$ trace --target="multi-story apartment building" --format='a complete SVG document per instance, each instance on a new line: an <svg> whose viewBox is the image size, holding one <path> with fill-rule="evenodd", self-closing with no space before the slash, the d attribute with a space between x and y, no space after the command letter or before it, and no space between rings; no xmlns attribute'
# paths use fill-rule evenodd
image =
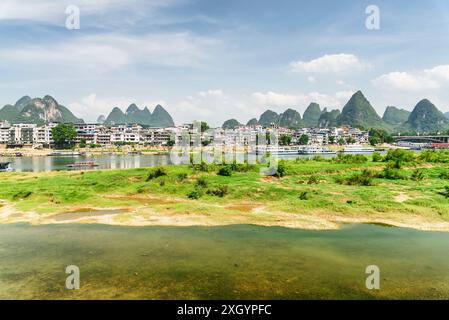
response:
<svg viewBox="0 0 449 320"><path fill-rule="evenodd" d="M31 145L35 143L35 130L37 129L37 125L35 124L14 124L10 129L9 145L10 144L14 144L18 145L31 144Z"/></svg>
<svg viewBox="0 0 449 320"><path fill-rule="evenodd" d="M7 122L0 122L0 144L5 144L9 143L10 139L10 133L11 125Z"/></svg>

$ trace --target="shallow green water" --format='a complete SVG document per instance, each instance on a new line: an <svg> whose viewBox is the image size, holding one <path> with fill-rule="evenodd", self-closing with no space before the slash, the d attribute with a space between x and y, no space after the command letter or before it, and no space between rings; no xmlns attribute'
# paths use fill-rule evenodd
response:
<svg viewBox="0 0 449 320"><path fill-rule="evenodd" d="M0 225L0 299L70 299L74 298L103 299L293 299L313 298L324 299L360 298L364 299L381 298L449 298L449 234L420 232L411 230L368 225L347 226L337 231L306 231L272 227L236 226L207 228L193 227L119 227L99 225L57 225L37 226L21 225ZM381 273L381 290L372 291L365 288L365 267L372 264L379 265ZM65 289L65 267L76 264L81 270L81 290Z"/></svg>

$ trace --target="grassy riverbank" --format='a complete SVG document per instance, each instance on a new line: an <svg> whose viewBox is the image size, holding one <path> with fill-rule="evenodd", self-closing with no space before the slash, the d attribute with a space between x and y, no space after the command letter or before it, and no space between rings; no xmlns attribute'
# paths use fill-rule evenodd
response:
<svg viewBox="0 0 449 320"><path fill-rule="evenodd" d="M0 173L0 199L4 200L0 205L0 223L24 221L36 223L91 222L125 225L211 225L244 224L273 225L311 229L335 229L343 222L362 222L381 223L427 230L449 231L449 194L445 187L449 185L449 152L427 152L418 156L404 151L396 151L383 158L378 155L367 158L360 156L346 156L330 160L320 159L310 160L282 161L279 165L280 177L266 177L259 174L260 165L219 166L215 165L177 166L123 170L72 172L30 173Z"/></svg>

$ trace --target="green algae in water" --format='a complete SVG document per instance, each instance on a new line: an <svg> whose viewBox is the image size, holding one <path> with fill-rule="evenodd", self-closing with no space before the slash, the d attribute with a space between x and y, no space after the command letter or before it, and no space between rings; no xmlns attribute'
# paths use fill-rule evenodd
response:
<svg viewBox="0 0 449 320"><path fill-rule="evenodd" d="M121 227L82 224L33 226L24 224L0 225L0 299L406 299L449 299L449 234L425 232L368 225L346 226L338 231L308 231L271 227L261 227L244 225L220 227ZM365 267L372 264L379 265L381 272L381 290L372 291L365 288ZM76 264L81 270L81 290L65 289L65 267Z"/></svg>

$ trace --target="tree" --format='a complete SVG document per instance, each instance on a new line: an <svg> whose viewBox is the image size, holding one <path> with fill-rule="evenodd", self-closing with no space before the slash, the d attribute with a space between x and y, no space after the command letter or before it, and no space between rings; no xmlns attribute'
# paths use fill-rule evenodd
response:
<svg viewBox="0 0 449 320"><path fill-rule="evenodd" d="M54 141L56 146L59 148L69 148L72 146L77 135L77 132L73 124L59 124L53 128L52 129L52 137Z"/></svg>
<svg viewBox="0 0 449 320"><path fill-rule="evenodd" d="M210 129L210 127L207 122L201 121L201 131L202 133L205 132Z"/></svg>
<svg viewBox="0 0 449 320"><path fill-rule="evenodd" d="M280 144L283 145L290 145L290 144L292 140L292 139L291 135L283 134L280 137Z"/></svg>
<svg viewBox="0 0 449 320"><path fill-rule="evenodd" d="M392 143L394 140L392 136L385 130L381 129L376 129L372 128L369 132L369 139L371 144L373 145L383 143Z"/></svg>
<svg viewBox="0 0 449 320"><path fill-rule="evenodd" d="M375 136L371 136L370 138L369 136L369 141L372 146L375 146L380 143L380 141L379 137Z"/></svg>
<svg viewBox="0 0 449 320"><path fill-rule="evenodd" d="M349 144L354 144L356 142L355 139L351 138L353 137L349 137L346 139L346 143Z"/></svg>
<svg viewBox="0 0 449 320"><path fill-rule="evenodd" d="M328 139L330 144L334 144L335 142L335 136L329 136L329 138Z"/></svg>
<svg viewBox="0 0 449 320"><path fill-rule="evenodd" d="M299 139L299 144L302 145L307 145L309 141L309 136L305 134L302 134Z"/></svg>
<svg viewBox="0 0 449 320"><path fill-rule="evenodd" d="M85 148L86 146L86 140L85 138L81 138L80 140L79 147L81 148Z"/></svg>
<svg viewBox="0 0 449 320"><path fill-rule="evenodd" d="M340 145L344 145L345 144L345 140L342 136L340 139L339 137L338 144Z"/></svg>

